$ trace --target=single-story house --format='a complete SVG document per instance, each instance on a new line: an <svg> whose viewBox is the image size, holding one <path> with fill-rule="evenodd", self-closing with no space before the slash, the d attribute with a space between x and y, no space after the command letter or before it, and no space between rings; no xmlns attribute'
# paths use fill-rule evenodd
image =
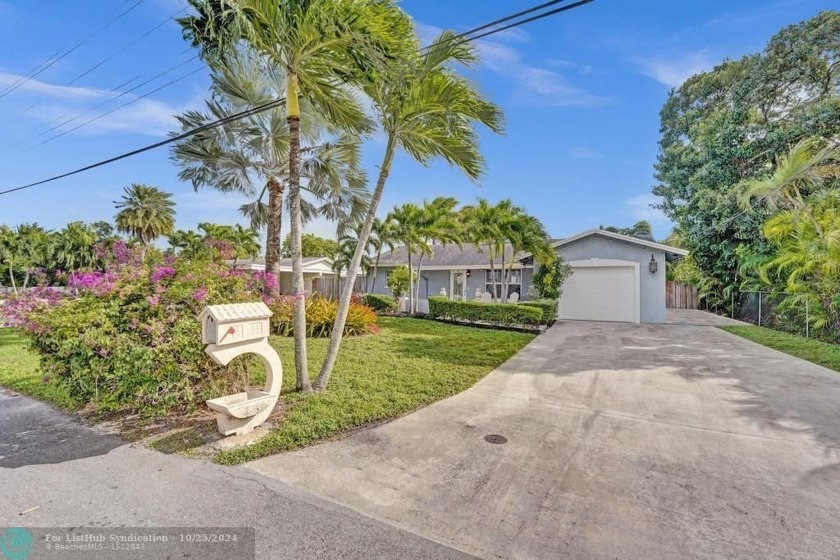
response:
<svg viewBox="0 0 840 560"><path fill-rule="evenodd" d="M338 278L333 267L334 261L328 257L311 257L302 259L305 290L308 294L314 292L333 297L340 291L340 278L346 278L346 271L342 271ZM279 279L281 293L291 293L292 263L292 258L282 258L279 264L280 272ZM265 271L265 258L256 259L240 259L235 261L231 260L226 262L236 270L256 271ZM357 283L361 283L360 279Z"/></svg>
<svg viewBox="0 0 840 560"><path fill-rule="evenodd" d="M601 229L593 229L562 239L550 240L557 253L572 267L573 274L565 283L559 305L559 319L654 323L664 323L666 300L665 263L689 254L685 250L665 245L651 240L628 236ZM433 257L425 257L421 267L419 305L421 312L428 309L427 298L445 293L447 297L471 300L480 299L481 293L494 290L487 251L466 244L461 247L454 245L432 246ZM512 254L509 245L505 250L505 262L514 262L507 295L517 292L522 300L528 299L534 268L534 259L527 253ZM387 287L387 277L394 267L408 263L405 247L381 254L374 287L376 293L390 293ZM495 264L497 300L501 297L501 260L497 257ZM412 255L412 263L416 270L417 255Z"/></svg>

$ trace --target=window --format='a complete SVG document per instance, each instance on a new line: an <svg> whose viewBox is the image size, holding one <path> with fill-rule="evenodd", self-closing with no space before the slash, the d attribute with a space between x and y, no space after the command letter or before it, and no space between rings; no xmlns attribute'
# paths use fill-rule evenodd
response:
<svg viewBox="0 0 840 560"><path fill-rule="evenodd" d="M522 269L514 269L509 272L507 296L509 297L514 292L518 293L522 295ZM496 279L495 294L495 299L500 301L502 286L502 271L497 269L493 271ZM493 276L490 270L485 270L485 291L493 294Z"/></svg>

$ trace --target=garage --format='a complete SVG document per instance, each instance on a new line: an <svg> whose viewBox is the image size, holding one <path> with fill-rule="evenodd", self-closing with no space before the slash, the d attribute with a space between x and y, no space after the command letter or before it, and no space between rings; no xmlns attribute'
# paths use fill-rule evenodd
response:
<svg viewBox="0 0 840 560"><path fill-rule="evenodd" d="M573 272L563 286L563 291L559 304L559 319L564 320L576 320L630 322L639 323L640 316L639 263L630 261L600 259L594 258L589 260L569 262Z"/></svg>

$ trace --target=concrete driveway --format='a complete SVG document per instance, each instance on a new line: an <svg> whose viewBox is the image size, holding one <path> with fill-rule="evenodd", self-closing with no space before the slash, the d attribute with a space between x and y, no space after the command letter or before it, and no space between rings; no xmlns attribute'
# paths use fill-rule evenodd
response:
<svg viewBox="0 0 840 560"><path fill-rule="evenodd" d="M840 375L725 333L712 325L728 321L699 312L678 312L666 326L575 322L559 323L471 389L395 421L336 441L250 463L248 467L407 530L475 555L490 558L836 558L840 547ZM496 446L483 440L489 433L507 437L508 443Z"/></svg>

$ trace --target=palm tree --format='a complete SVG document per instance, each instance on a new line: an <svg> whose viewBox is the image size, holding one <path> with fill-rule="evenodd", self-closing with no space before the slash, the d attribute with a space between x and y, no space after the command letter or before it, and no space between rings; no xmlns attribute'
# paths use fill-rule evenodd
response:
<svg viewBox="0 0 840 560"><path fill-rule="evenodd" d="M278 107L204 131L177 144L172 153L182 167L179 178L192 182L194 188L211 187L224 192L238 192L253 197L253 201L240 206L240 210L250 221L253 229L267 228L266 270L278 275L281 249L282 210L289 172L289 128L284 107ZM301 200L302 220L306 222L318 215L338 221L340 227L358 219L357 215L366 210L369 194L365 188L366 178L359 168L360 144L359 139L347 134L332 134L329 127L313 112L310 104L304 102L300 105L304 116L302 135L305 142L301 176L307 181L300 187L309 197ZM214 70L212 78L213 99L207 102L207 113L192 111L178 117L185 131L270 102L285 94L285 80L283 72L262 57L246 52L230 58L224 67ZM279 284L266 283L269 295L279 296ZM267 192L268 204L263 201Z"/></svg>
<svg viewBox="0 0 840 560"><path fill-rule="evenodd" d="M124 189L124 194L120 201L115 201L115 206L119 210L114 221L119 231L131 235L141 243L141 261L145 261L148 246L158 237L172 234L175 230L175 205L171 194L154 187L141 184L134 184Z"/></svg>
<svg viewBox="0 0 840 560"><path fill-rule="evenodd" d="M466 239L474 244L478 250L483 251L485 246L488 254L492 288L492 296L495 301L497 290L497 285L495 271L495 260L499 255L503 255L504 245L500 228L501 219L499 206L492 205L485 199L479 198L476 205L465 206L462 210L462 220Z"/></svg>
<svg viewBox="0 0 840 560"><path fill-rule="evenodd" d="M826 146L824 140L817 138L805 138L792 147L787 155L781 156L774 171L767 177L745 181L740 186L742 191L740 202L745 211L752 209L753 200L758 199L770 213L788 207L798 213L803 213L810 221L819 236L823 235L823 229L813 215L806 201L807 196L823 188L827 183L840 175L840 148L830 144Z"/></svg>
<svg viewBox="0 0 840 560"><path fill-rule="evenodd" d="M476 60L470 45L457 39L453 32L445 32L425 50L423 55L397 60L381 71L377 80L368 83L366 91L373 103L379 123L387 138L385 150L368 212L360 237L360 241L342 293L329 347L315 384L316 389L325 389L338 354L352 294L352 278L363 256L363 250L371 231L396 150L402 149L417 161L425 165L437 157L464 171L471 179L478 179L485 164L478 150L478 138L473 126L478 123L495 132L502 131L502 113L496 106L482 98L469 81L457 75L452 68L452 63L471 64Z"/></svg>
<svg viewBox="0 0 840 560"><path fill-rule="evenodd" d="M425 241L421 233L424 220L423 209L414 203L405 203L391 210L386 218L391 224L392 238L405 247L409 272L409 312L414 313L416 309L414 299L414 286L415 282L419 284L419 278L413 268L413 255L431 252L431 248ZM350 274L348 272L348 283ZM345 291L348 285L345 284Z"/></svg>
<svg viewBox="0 0 840 560"><path fill-rule="evenodd" d="M179 20L194 45L201 47L202 55L212 63L223 62L240 47L243 40L284 72L286 113L289 129L288 189L292 240L292 288L295 297L294 312L295 358L298 390L310 390L307 362L305 300L301 245L302 226L301 193L301 100L307 102L331 124L349 133L363 133L370 128L362 107L352 90L370 79L378 62L394 53L411 32L410 20L390 2L378 0L359 0L352 2L337 0L292 0L281 2L274 0L188 0L198 15Z"/></svg>
<svg viewBox="0 0 840 560"><path fill-rule="evenodd" d="M513 257L518 253L531 254L535 262L542 266L551 266L557 258L557 254L549 242L547 233L542 223L535 217L522 212L517 215L515 220L511 223L510 234L511 256L505 276L505 282L506 286L503 292L504 297L509 297L509 286L514 264L517 260Z"/></svg>
<svg viewBox="0 0 840 560"><path fill-rule="evenodd" d="M204 242L204 236L192 230L177 230L167 237L171 248L171 252L176 253L184 258L192 260L199 258L206 250Z"/></svg>
<svg viewBox="0 0 840 560"><path fill-rule="evenodd" d="M394 241L391 229L391 222L387 220L379 220L378 218L374 220L371 230L371 234L369 238L369 245L375 252L375 259L373 265L373 276L371 284L370 292L375 292L376 280L381 254L386 247L390 250L394 250ZM361 228L357 237L361 237Z"/></svg>
<svg viewBox="0 0 840 560"><path fill-rule="evenodd" d="M62 230L52 234L52 251L56 266L69 273L81 268L88 268L96 265L97 257L95 252L96 234L91 227L80 221L69 222Z"/></svg>
<svg viewBox="0 0 840 560"><path fill-rule="evenodd" d="M413 300L415 307L419 299L420 279L422 268L423 256L433 257L432 245L436 243L442 244L455 243L460 246L461 240L461 225L457 214L454 210L458 203L456 199L451 197L438 197L431 201L424 201L421 209L420 222L418 226L417 236L423 241L421 247L428 248L420 253L417 266L417 279ZM416 306L413 311L417 311Z"/></svg>

